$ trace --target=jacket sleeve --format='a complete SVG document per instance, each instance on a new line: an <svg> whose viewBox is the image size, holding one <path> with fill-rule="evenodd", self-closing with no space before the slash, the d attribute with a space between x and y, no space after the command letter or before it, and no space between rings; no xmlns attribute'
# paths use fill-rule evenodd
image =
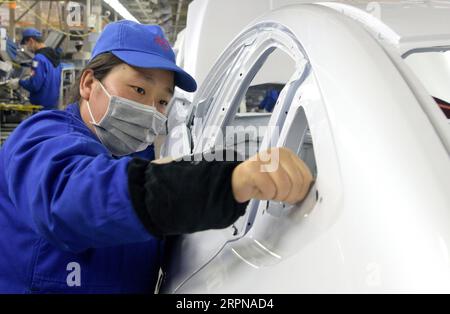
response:
<svg viewBox="0 0 450 314"><path fill-rule="evenodd" d="M147 232L134 211L129 197L127 169L130 158L112 159L99 142L76 133L69 133L59 136L54 134L60 128L67 127L66 124L49 124L31 117L23 122L17 131L12 134L4 158L8 188L8 194L18 211L25 211L30 219L30 224L35 231L60 249L75 252L80 252L90 248L96 248L148 241L153 237Z"/></svg>
<svg viewBox="0 0 450 314"><path fill-rule="evenodd" d="M195 162L193 156L191 160L180 160L165 164L156 164L137 159L131 161L128 170L131 199L137 214L146 228L151 234L161 237L169 235L176 235L214 229L222 229L229 226L245 213L248 202L238 203L234 198L231 182L232 172L240 163L236 154L232 161L214 161L201 155ZM221 152L226 154L226 150Z"/></svg>
<svg viewBox="0 0 450 314"><path fill-rule="evenodd" d="M19 81L19 85L30 92L35 92L39 91L42 87L46 78L47 74L46 71L45 62L49 62L43 58L38 57L39 55L32 60L32 70L33 72L29 79Z"/></svg>

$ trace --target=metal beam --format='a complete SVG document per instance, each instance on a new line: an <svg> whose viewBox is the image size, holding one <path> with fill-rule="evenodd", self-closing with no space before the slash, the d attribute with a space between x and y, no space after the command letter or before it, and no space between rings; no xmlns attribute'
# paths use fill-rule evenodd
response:
<svg viewBox="0 0 450 314"><path fill-rule="evenodd" d="M38 1L38 4L36 8L35 23L35 25L36 29L41 30L42 30L42 23L40 18L42 14L41 7L41 1Z"/></svg>
<svg viewBox="0 0 450 314"><path fill-rule="evenodd" d="M85 27L85 31L88 32L90 31L89 25L89 21L91 14L91 0L86 0L85 19L84 18Z"/></svg>
<svg viewBox="0 0 450 314"><path fill-rule="evenodd" d="M143 7L140 1L141 0L137 0L135 1L138 6L140 10L140 12L144 14L147 21L151 20L150 19L150 18L146 11Z"/></svg>
<svg viewBox="0 0 450 314"><path fill-rule="evenodd" d="M13 21L16 23L21 20L21 18L27 14L33 7L37 5L40 1L34 1L34 3L24 11L25 12L21 14L23 15L21 15L16 19Z"/></svg>
<svg viewBox="0 0 450 314"><path fill-rule="evenodd" d="M9 36L14 42L15 40L16 35L15 32L15 12L16 4L14 3L10 3L9 10L9 18L10 22L9 29Z"/></svg>
<svg viewBox="0 0 450 314"><path fill-rule="evenodd" d="M178 31L179 22L182 8L184 3L184 0L179 0L178 5L176 16L175 23L174 33L174 37L173 40L175 40L175 37Z"/></svg>

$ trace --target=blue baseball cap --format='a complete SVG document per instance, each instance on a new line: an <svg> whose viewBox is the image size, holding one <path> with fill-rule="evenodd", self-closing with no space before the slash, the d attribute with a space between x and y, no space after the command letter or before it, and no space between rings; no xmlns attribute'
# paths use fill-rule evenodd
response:
<svg viewBox="0 0 450 314"><path fill-rule="evenodd" d="M110 52L118 58L129 65L142 68L149 68L169 70L175 72L175 85L184 90L189 92L193 92L198 88L195 79L182 69L176 65L175 55L169 43L165 38L163 30L158 25L147 25L141 24L128 20L120 20L120 21L108 24L104 29L97 41L91 55L91 60L103 53Z"/></svg>
<svg viewBox="0 0 450 314"><path fill-rule="evenodd" d="M23 31L22 36L21 45L25 44L26 40L29 38L40 38L42 37L42 33L36 29L34 28L27 28Z"/></svg>

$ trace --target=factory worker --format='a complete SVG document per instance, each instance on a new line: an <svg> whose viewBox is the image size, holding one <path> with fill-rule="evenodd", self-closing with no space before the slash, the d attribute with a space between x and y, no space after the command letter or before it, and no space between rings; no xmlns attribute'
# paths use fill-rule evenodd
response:
<svg viewBox="0 0 450 314"><path fill-rule="evenodd" d="M57 109L59 101L62 68L60 60L60 55L57 54L54 49L47 47L44 43L41 32L33 28L28 28L23 31L22 36L21 45L25 45L28 50L35 54L31 64L31 74L29 78L25 79L14 78L8 84L12 89L16 89L20 86L29 92L29 99L32 104L42 106L44 110Z"/></svg>
<svg viewBox="0 0 450 314"><path fill-rule="evenodd" d="M175 65L175 57L159 26L144 25L129 21L119 21L106 26L95 46L89 63L82 73L79 84L79 100L64 111L51 110L38 113L21 123L9 137L0 151L0 293L153 293L161 261L165 237L211 229L220 229L229 226L243 214L250 199L271 199L293 203L300 201L307 193L311 180L311 174L303 162L287 149L272 149L271 154L278 153L279 163L276 171L264 172L260 168L265 162L257 158L245 161L192 161L153 162L129 156L134 153L146 149L165 125L165 109L171 98L175 86L189 92L197 90L195 79Z"/></svg>

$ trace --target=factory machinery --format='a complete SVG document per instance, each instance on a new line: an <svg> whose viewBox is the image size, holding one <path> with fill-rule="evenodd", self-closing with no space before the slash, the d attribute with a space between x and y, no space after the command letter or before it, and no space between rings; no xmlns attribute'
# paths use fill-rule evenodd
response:
<svg viewBox="0 0 450 314"><path fill-rule="evenodd" d="M8 83L11 79L18 78L24 78L29 73L29 69L26 65L31 63L32 56L24 51L20 51L12 41L7 36L7 30L4 28L0 28L0 115L0 146L4 142L9 135L19 123L29 116L40 110L40 106L31 105L28 101L26 92L20 89L14 90L9 87Z"/></svg>
<svg viewBox="0 0 450 314"><path fill-rule="evenodd" d="M25 79L30 73L33 54L19 47L12 41L8 38L6 28L0 28L0 145L2 145L11 132L16 128L18 124L28 117L42 109L42 107L30 104L28 98L28 92L21 88L14 90L9 87L8 82L15 78ZM80 50L83 42L75 42L76 53L72 57L70 61L62 62L59 108L63 109L70 99L70 94L77 75L85 64L90 55ZM67 36L58 31L50 31L45 41L45 45L55 49L61 46Z"/></svg>

